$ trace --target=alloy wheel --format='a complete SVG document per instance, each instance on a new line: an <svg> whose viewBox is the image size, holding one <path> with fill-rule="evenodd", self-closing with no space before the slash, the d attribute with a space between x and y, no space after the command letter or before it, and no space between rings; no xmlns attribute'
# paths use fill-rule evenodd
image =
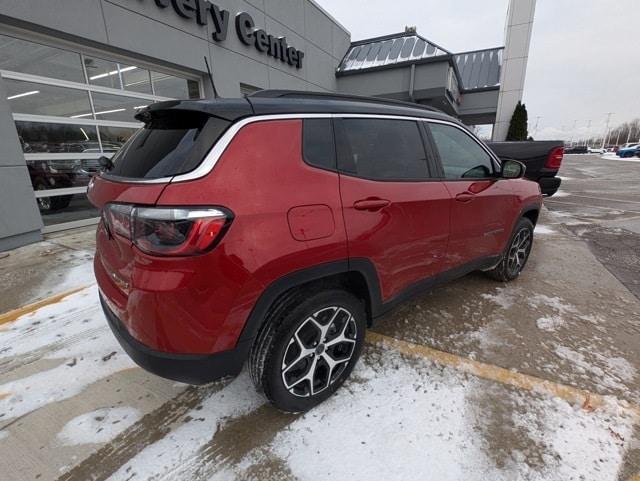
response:
<svg viewBox="0 0 640 481"><path fill-rule="evenodd" d="M532 237L530 229L522 228L515 236L509 250L507 260L507 266L510 272L515 274L521 271L527 259L530 250Z"/></svg>
<svg viewBox="0 0 640 481"><path fill-rule="evenodd" d="M286 389L292 394L299 397L306 397L313 396L323 391L339 378L349 364L352 358L356 344L357 328L354 316L346 309L337 305L319 310L304 320L297 328L288 343L284 354L281 369L282 380Z"/></svg>

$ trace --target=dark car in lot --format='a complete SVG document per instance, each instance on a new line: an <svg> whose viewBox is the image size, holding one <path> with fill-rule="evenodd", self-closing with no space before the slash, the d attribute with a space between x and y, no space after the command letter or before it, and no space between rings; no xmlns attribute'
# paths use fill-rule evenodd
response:
<svg viewBox="0 0 640 481"><path fill-rule="evenodd" d="M94 177L87 190L91 202L101 210L94 264L103 310L116 337L132 358L145 369L171 379L196 384L238 374L246 360L255 386L284 411L305 411L327 398L347 379L361 353L366 329L392 308L420 291L480 269L501 282L514 280L526 265L542 200L538 184L524 178L524 165L512 160L503 162L458 120L432 110L398 102L307 93L268 91L242 99L174 101L150 105L136 116L144 125L114 157L110 169Z"/></svg>

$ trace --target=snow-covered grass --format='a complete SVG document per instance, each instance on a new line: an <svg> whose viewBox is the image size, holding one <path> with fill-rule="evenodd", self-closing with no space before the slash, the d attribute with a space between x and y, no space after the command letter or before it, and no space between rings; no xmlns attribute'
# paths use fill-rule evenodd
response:
<svg viewBox="0 0 640 481"><path fill-rule="evenodd" d="M113 408L104 408L80 415L69 421L57 435L58 439L65 445L91 444L108 442L127 429L141 418L138 410L130 407L115 407Z"/></svg>

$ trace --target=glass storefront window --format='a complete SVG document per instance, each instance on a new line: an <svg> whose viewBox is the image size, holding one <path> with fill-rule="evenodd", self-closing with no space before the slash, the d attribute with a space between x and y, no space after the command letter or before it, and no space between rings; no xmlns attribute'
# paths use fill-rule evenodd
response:
<svg viewBox="0 0 640 481"><path fill-rule="evenodd" d="M95 116L97 120L112 120L132 122L138 122L134 117L137 110L146 106L151 102L148 100L93 92L92 95L95 112Z"/></svg>
<svg viewBox="0 0 640 481"><path fill-rule="evenodd" d="M7 36L0 35L0 69L35 75L51 77L57 79L85 83L80 54L73 52Z"/></svg>
<svg viewBox="0 0 640 481"><path fill-rule="evenodd" d="M198 81L146 69L130 63L122 63L85 54L0 35L0 69L2 73L2 82L7 91L7 100L12 112L37 202L47 231L62 230L67 223L76 226L94 222L99 214L89 203L86 197L86 187L90 179L100 171L101 156L112 157L137 130L142 124L134 118L137 110L155 102L168 99L200 98L200 85ZM25 73L35 77L25 79Z"/></svg>
<svg viewBox="0 0 640 481"><path fill-rule="evenodd" d="M93 85L117 89L122 89L121 76L121 70L119 68L117 63L92 57L85 57L84 62L89 83Z"/></svg>
<svg viewBox="0 0 640 481"><path fill-rule="evenodd" d="M3 80L7 93L7 99L13 113L67 117L80 117L87 113L91 117L91 109L88 95L86 91L53 86L44 84L5 79Z"/></svg>
<svg viewBox="0 0 640 481"><path fill-rule="evenodd" d="M92 205L85 194L69 194L63 195L41 197L36 199L41 213L44 225L47 226L94 218L99 216L99 210Z"/></svg>
<svg viewBox="0 0 640 481"><path fill-rule="evenodd" d="M200 98L199 86L198 82L165 74L151 71L151 76L155 95L179 99L196 99Z"/></svg>
<svg viewBox="0 0 640 481"><path fill-rule="evenodd" d="M148 94L152 94L150 72L146 69L137 66L118 63L97 58L91 57L85 57L84 61L89 83L95 85L117 89Z"/></svg>
<svg viewBox="0 0 640 481"><path fill-rule="evenodd" d="M96 126L65 124L57 124L41 122L16 121L16 126L22 147L24 153L79 153L86 152L90 149L94 149L99 148Z"/></svg>

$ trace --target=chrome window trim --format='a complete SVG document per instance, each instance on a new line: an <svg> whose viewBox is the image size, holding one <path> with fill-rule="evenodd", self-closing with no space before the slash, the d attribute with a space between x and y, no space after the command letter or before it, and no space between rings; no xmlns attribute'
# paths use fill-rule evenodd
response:
<svg viewBox="0 0 640 481"><path fill-rule="evenodd" d="M404 120L445 124L457 128L473 139L490 157L496 163L498 171L500 167L495 155L469 132L454 121L388 114L315 113L299 113L297 114L279 114L253 115L242 119L232 124L216 143L197 168L190 172L174 176L151 179L141 179L116 176L105 173L99 174L102 178L113 181L140 184L176 183L196 180L209 174L213 169L224 152L241 129L247 125L258 122L278 120L285 120L315 118L368 118Z"/></svg>

